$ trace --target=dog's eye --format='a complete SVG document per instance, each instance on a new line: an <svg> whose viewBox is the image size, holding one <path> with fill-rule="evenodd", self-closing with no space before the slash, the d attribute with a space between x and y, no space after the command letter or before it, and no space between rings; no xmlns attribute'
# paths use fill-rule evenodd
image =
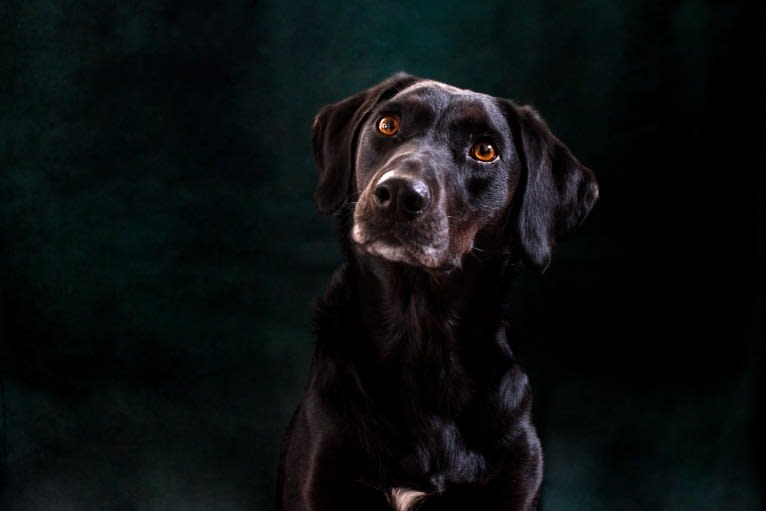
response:
<svg viewBox="0 0 766 511"><path fill-rule="evenodd" d="M393 115L388 115L383 117L378 121L377 126L378 131L383 134L387 136L394 136L399 131L400 121L398 117Z"/></svg>
<svg viewBox="0 0 766 511"><path fill-rule="evenodd" d="M497 152L494 146L490 142L486 141L479 141L473 145L470 151L470 156L479 161L486 162L491 162L497 158Z"/></svg>

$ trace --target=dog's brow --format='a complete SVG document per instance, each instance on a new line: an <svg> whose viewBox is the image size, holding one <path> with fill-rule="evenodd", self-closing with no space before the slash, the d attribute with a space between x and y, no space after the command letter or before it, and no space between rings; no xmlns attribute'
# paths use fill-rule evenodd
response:
<svg viewBox="0 0 766 511"><path fill-rule="evenodd" d="M484 105L474 102L462 103L454 106L449 113L450 118L449 123L450 128L457 131L467 132L491 135L500 135L502 129L493 122L492 117L489 113Z"/></svg>
<svg viewBox="0 0 766 511"><path fill-rule="evenodd" d="M410 95L393 99L382 105L381 111L430 111L431 109L424 98L419 95Z"/></svg>
<svg viewBox="0 0 766 511"><path fill-rule="evenodd" d="M473 102L463 102L457 103L449 109L452 116L456 119L455 122L468 122L477 124L481 123L488 124L489 116L486 107L480 103L472 101Z"/></svg>

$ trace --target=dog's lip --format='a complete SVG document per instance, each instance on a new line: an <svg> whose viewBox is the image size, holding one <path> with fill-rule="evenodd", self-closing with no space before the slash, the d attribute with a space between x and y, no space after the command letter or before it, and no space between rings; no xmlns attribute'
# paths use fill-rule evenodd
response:
<svg viewBox="0 0 766 511"><path fill-rule="evenodd" d="M382 247L389 247L400 251L404 253L413 261L420 261L415 252L405 243L399 238L393 235L389 234L371 238L367 238L362 241L355 238L353 239L355 243L368 252L378 255Z"/></svg>
<svg viewBox="0 0 766 511"><path fill-rule="evenodd" d="M404 263L420 267L426 270L434 272L448 272L457 267L456 263L440 261L440 258L430 257L425 253L419 254L411 248L410 244L403 240L393 232L387 232L370 238L357 223L352 230L352 241L365 251L371 254L385 259ZM388 248L394 252L387 255L383 255L383 248Z"/></svg>
<svg viewBox="0 0 766 511"><path fill-rule="evenodd" d="M371 237L359 224L355 224L352 233L352 240L357 244L365 249L369 249L377 245L386 245L399 248L415 259L417 259L416 255L407 242L393 232L389 231Z"/></svg>

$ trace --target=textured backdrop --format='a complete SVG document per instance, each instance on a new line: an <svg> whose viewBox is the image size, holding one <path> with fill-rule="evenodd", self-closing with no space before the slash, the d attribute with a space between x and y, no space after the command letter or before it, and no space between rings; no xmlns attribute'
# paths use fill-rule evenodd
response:
<svg viewBox="0 0 766 511"><path fill-rule="evenodd" d="M762 504L766 386L764 334L763 9L758 3L701 0L485 2L429 1L406 7L383 2L83 1L0 1L0 345L2 389L0 507L11 510L236 510L272 508L278 439L302 391L311 352L310 304L340 260L331 219L319 217L311 200L315 178L310 143L310 122L321 105L340 99L399 70L535 105L555 132L600 179L602 198L584 227L559 249L543 278L522 271L515 299L512 342L529 372L547 462L542 511L605 510L755 510Z"/></svg>

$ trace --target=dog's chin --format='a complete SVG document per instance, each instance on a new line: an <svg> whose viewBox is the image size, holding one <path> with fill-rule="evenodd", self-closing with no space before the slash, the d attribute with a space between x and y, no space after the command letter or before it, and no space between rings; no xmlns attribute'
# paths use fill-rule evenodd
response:
<svg viewBox="0 0 766 511"><path fill-rule="evenodd" d="M399 240L392 236L388 236L369 239L363 235L360 228L356 227L352 230L352 239L358 248L365 253L393 262L421 268L427 271L440 273L449 272L457 268L458 264L450 258L445 256L444 251L428 246L413 246Z"/></svg>
<svg viewBox="0 0 766 511"><path fill-rule="evenodd" d="M367 253L381 258L391 262L395 262L434 271L447 271L452 265L446 264L438 258L431 254L428 249L416 252L403 245L379 240L358 246Z"/></svg>

